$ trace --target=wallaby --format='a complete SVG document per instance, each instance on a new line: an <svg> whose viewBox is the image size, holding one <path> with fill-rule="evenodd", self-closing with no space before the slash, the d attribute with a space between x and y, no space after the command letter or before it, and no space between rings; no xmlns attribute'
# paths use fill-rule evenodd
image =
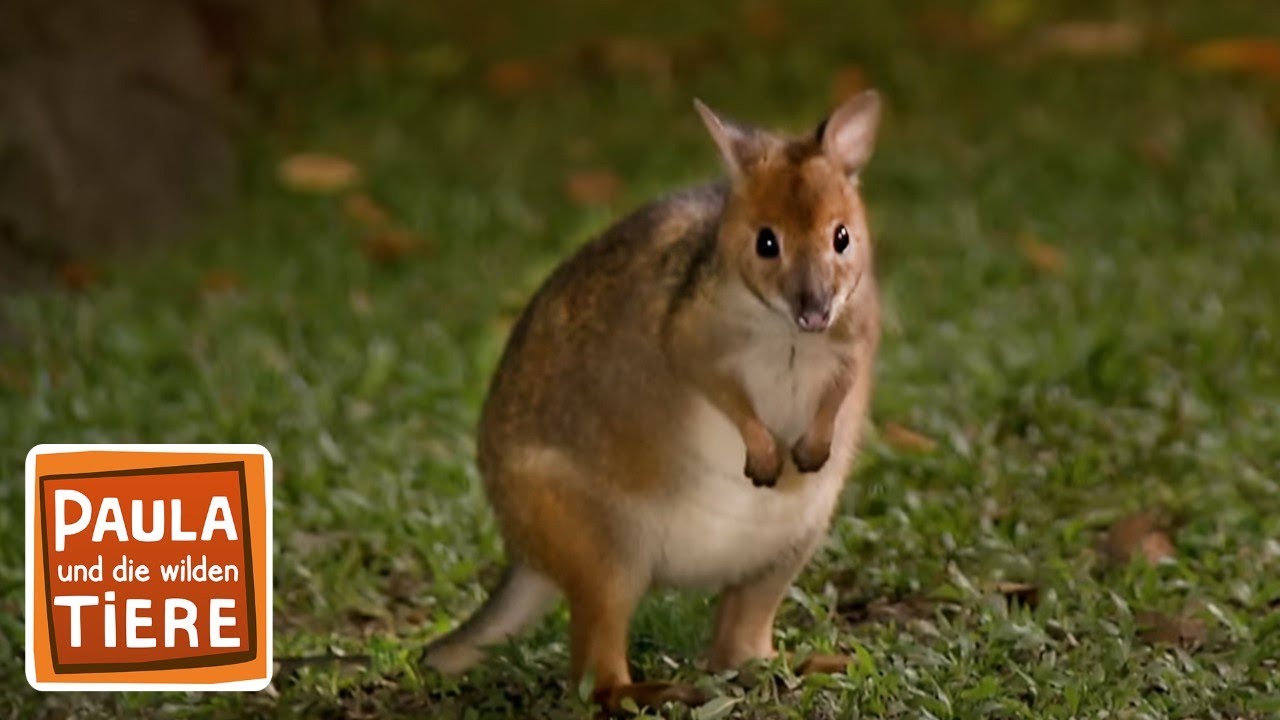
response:
<svg viewBox="0 0 1280 720"><path fill-rule="evenodd" d="M642 706L697 699L693 687L669 683L632 683L627 660L627 629L634 610L650 586L702 586L721 590L708 663L717 670L773 655L772 624L787 588L822 541L855 452L867 411L879 333L878 293L858 175L872 153L881 108L878 93L867 90L846 101L810 135L784 136L722 119L696 99L695 106L721 153L728 180L674 194L632 213L559 266L533 297L512 331L484 404L478 434L478 462L509 556L509 568L485 605L458 629L426 647L424 662L444 673L460 673L484 657L484 647L502 642L542 616L562 593L569 603L572 677L593 676L596 701L611 709L629 697Z"/></svg>

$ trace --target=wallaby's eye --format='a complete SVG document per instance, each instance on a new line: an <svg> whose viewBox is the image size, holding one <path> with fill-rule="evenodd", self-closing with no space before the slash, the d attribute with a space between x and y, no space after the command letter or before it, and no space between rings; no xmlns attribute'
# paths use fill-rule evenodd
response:
<svg viewBox="0 0 1280 720"><path fill-rule="evenodd" d="M850 243L850 236L845 226L842 224L837 226L835 231L833 244L834 248L837 253L843 253L847 248Z"/></svg>
<svg viewBox="0 0 1280 720"><path fill-rule="evenodd" d="M763 258L776 258L780 253L780 245L777 236L771 228L765 227L759 230L756 240L756 251L759 256Z"/></svg>

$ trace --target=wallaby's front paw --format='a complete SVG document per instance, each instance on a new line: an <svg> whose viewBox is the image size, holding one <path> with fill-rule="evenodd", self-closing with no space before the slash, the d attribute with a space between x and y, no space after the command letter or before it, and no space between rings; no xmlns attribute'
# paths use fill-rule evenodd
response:
<svg viewBox="0 0 1280 720"><path fill-rule="evenodd" d="M790 454L798 470L802 473L810 473L818 471L824 466L830 455L831 444L829 439L816 438L812 433L807 433L796 442Z"/></svg>
<svg viewBox="0 0 1280 720"><path fill-rule="evenodd" d="M756 487L771 487L775 486L782 470L781 456L775 445L771 445L768 452L758 454L748 451L744 471Z"/></svg>
<svg viewBox="0 0 1280 720"><path fill-rule="evenodd" d="M757 426L744 433L744 439L746 446L746 460L744 472L756 487L773 487L782 473L782 455L774 438L763 426Z"/></svg>

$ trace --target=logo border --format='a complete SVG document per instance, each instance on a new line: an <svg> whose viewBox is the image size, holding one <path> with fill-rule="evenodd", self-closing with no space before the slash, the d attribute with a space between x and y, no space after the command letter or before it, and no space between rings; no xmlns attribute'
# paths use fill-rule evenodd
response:
<svg viewBox="0 0 1280 720"><path fill-rule="evenodd" d="M135 469L45 475L38 478L39 510L43 531L41 539L47 618L50 640L50 650L53 669L56 674L103 673L211 667L248 662L257 658L257 620L252 543L253 528L249 516L247 480L244 460L237 461L179 465ZM253 611L246 613L248 650L215 653L185 658L146 661L91 663L59 663L54 617L50 568L48 520L45 486L46 481L132 477L156 475L222 472L233 471L237 473L240 492L241 515L243 519L245 591L248 608Z"/></svg>
<svg viewBox="0 0 1280 720"><path fill-rule="evenodd" d="M42 444L31 448L26 457L25 510L25 652L25 667L28 683L37 691L117 691L124 690L165 691L260 691L270 684L273 671L273 466L271 453L259 444ZM84 682L41 681L36 678L36 672L33 616L35 608L34 526L36 496L40 488L40 480L35 474L36 457L46 455L94 451L148 453L177 453L245 455L260 455L263 460L263 480L265 495L265 591L261 600L265 605L265 648L253 648L254 656L265 658L265 676L251 679L216 683ZM249 529L247 483L241 500L245 505L245 527ZM119 475L139 472L132 470L109 473ZM246 552L250 541L251 533L246 531ZM256 628L250 643L257 645ZM256 625L256 607L250 621ZM140 671L146 668L132 668L121 672ZM248 584L253 585L250 567ZM251 657L237 662L250 662ZM206 662L202 667L213 667Z"/></svg>

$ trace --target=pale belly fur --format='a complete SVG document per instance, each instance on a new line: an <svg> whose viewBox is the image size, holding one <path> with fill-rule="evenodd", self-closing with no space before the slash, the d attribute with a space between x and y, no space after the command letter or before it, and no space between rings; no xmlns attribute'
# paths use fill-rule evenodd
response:
<svg viewBox="0 0 1280 720"><path fill-rule="evenodd" d="M745 449L741 436L725 415L701 399L684 419L684 451L670 495L651 505L647 524L659 541L654 562L654 580L665 585L717 587L747 578L805 547L826 527L849 465L848 453L837 452L819 472L801 476L790 463L774 488L756 488L744 474ZM821 391L836 369L836 359L822 336L802 336L785 328L751 342L749 351L731 360L742 378L760 418L788 448L809 428Z"/></svg>

